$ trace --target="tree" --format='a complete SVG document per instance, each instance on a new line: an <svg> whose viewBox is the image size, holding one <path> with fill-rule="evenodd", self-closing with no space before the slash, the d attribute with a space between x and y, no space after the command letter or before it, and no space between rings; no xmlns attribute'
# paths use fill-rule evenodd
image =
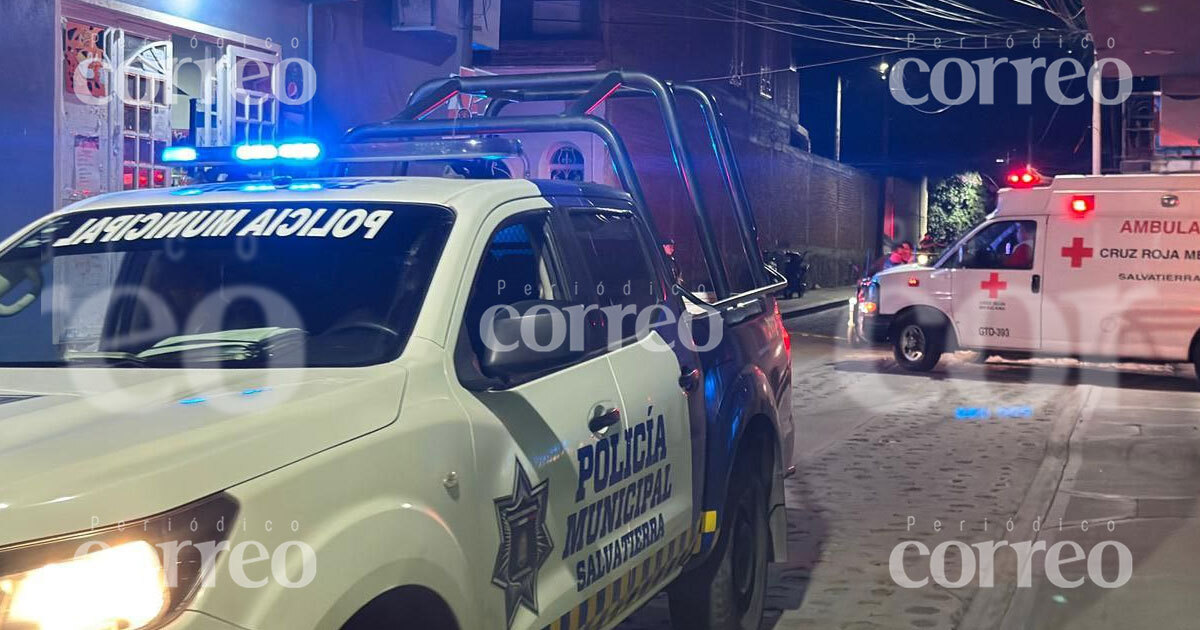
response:
<svg viewBox="0 0 1200 630"><path fill-rule="evenodd" d="M974 172L966 172L935 181L929 195L928 218L928 230L939 243L951 243L986 218L987 192L981 174Z"/></svg>

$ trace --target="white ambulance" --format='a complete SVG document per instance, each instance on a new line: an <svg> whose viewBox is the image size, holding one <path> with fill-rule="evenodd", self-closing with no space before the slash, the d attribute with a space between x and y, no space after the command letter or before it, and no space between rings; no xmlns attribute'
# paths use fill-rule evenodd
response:
<svg viewBox="0 0 1200 630"><path fill-rule="evenodd" d="M1200 325L1200 175L1059 176L1048 182L1031 173L1022 186L1001 190L995 212L948 250L931 267L901 266L882 272L860 290L857 308L857 332L870 341L891 341L897 362L907 370L932 370L944 351L962 348L1014 356L1042 355L1166 362L1197 362Z"/></svg>

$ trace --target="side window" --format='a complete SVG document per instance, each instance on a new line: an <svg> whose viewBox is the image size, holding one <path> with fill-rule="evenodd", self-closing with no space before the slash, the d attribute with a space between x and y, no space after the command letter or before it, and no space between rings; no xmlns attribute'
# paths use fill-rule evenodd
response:
<svg viewBox="0 0 1200 630"><path fill-rule="evenodd" d="M614 314L609 315L608 324L611 331L619 330L621 338L627 338L635 334L638 315L665 299L664 288L649 256L646 243L632 214L627 212L601 212L586 210L576 210L571 213L570 220L580 248L583 261L593 286L589 292L595 297L595 303L602 309L624 309L619 328L615 328Z"/></svg>
<svg viewBox="0 0 1200 630"><path fill-rule="evenodd" d="M1037 234L1037 221L1000 221L987 226L964 244L957 254L957 267L968 269L1004 269L1027 270L1032 269L1033 265Z"/></svg>
<svg viewBox="0 0 1200 630"><path fill-rule="evenodd" d="M552 251L548 218L545 214L521 218L503 225L493 234L481 261L474 285L464 313L464 327L477 356L484 354L481 325L487 312L495 306L518 306L540 302L561 302L564 297L559 267Z"/></svg>

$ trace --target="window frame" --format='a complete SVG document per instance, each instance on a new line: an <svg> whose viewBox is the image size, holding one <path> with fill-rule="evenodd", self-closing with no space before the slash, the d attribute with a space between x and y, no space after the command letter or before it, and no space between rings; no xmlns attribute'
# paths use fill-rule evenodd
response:
<svg viewBox="0 0 1200 630"><path fill-rule="evenodd" d="M543 159L543 174L545 179L571 183L579 183L587 180L588 174L588 159L582 148L572 142L565 141L556 143L547 149ZM556 162L555 158L563 151L569 151L577 155L580 160L576 163L564 164ZM578 173L580 178L576 179L569 177L555 177L555 172L568 173Z"/></svg>
<svg viewBox="0 0 1200 630"><path fill-rule="evenodd" d="M564 233L568 234L574 263L577 267L575 280L589 289L585 293L573 295L571 299L582 301L589 304L599 304L599 297L595 293L595 279L586 261L582 246L571 219L575 214L603 214L627 217L632 223L640 249L654 279L658 284L659 290L655 296L655 304L665 306L679 312L678 304L672 301L672 292L666 289L674 283L668 281L663 256L655 255L660 249L648 247L653 242L648 227L641 216L631 208L615 207L615 204L598 202L594 205L586 205L573 199L573 203L562 205L559 215L562 219ZM636 333L620 338L618 345L588 351L588 356L603 354L615 351L637 341Z"/></svg>
<svg viewBox="0 0 1200 630"><path fill-rule="evenodd" d="M507 217L492 229L485 240L483 249L476 258L472 279L456 309L460 319L453 352L454 369L460 385L471 391L493 390L498 391L508 390L558 372L593 358L590 353L543 370L532 372L508 379L500 379L483 374L479 366L480 352L467 328L471 323L468 315L494 240L499 233L515 225L541 219L546 238L545 250L551 258L552 268L549 272L557 277L557 285L552 281L552 287L558 287L553 299L572 300L567 290L571 285L570 265L566 262L568 255L563 248L563 238L560 227L551 208L541 208L519 212Z"/></svg>
<svg viewBox="0 0 1200 630"><path fill-rule="evenodd" d="M1013 218L992 221L983 224L963 238L947 252L947 256L942 267L950 269L992 271L1029 271L1034 268L1038 247L1038 221L1026 218ZM989 266L975 266L966 264L965 255L968 246L985 232L997 226L1007 224L1011 226L1001 232L1005 232L1023 223L1033 224L1034 230L1034 235L1029 267L1007 267L1000 260Z"/></svg>

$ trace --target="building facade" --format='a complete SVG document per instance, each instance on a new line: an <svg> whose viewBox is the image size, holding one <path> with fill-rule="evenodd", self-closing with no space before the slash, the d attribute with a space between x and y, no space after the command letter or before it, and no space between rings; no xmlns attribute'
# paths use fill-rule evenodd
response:
<svg viewBox="0 0 1200 630"><path fill-rule="evenodd" d="M799 117L799 93L789 37L734 19L707 19L703 6L691 0L667 0L651 5L627 0L204 0L8 0L0 4L8 63L0 70L11 92L0 107L0 156L10 168L0 171L0 233L7 234L41 215L83 198L110 191L172 186L180 175L158 162L163 147L178 144L223 145L307 136L333 143L348 127L394 116L421 82L458 73L623 68L705 85L717 94L727 118L757 216L762 248L810 250L817 285L850 282L852 267L876 248L883 214L882 185L864 172L813 155ZM708 284L688 206L656 110L648 103L624 100L607 103L602 114L613 120L630 147L661 231L677 243L681 262L698 288ZM604 148L590 136L524 137L526 161L521 167L528 176L612 182L612 172ZM724 248L740 248L725 190L711 177L700 177ZM707 150L706 133L697 112L684 111L691 145ZM479 104L455 99L446 115L478 114ZM747 279L745 255L730 263L729 277ZM716 174L712 158L697 150L697 169ZM557 104L523 106L550 112Z"/></svg>
<svg viewBox="0 0 1200 630"><path fill-rule="evenodd" d="M1180 17L1194 14L1196 3L1191 0L1162 0L1152 3L1130 3L1117 0L1084 0L1091 44L1095 46L1097 57L1119 59L1126 64L1132 75L1128 97L1115 104L1104 106L1099 122L1103 134L1098 151L1104 173L1163 173L1200 171L1200 42L1195 35L1193 23ZM1106 64L1104 93L1112 100L1120 95L1115 64Z"/></svg>
<svg viewBox="0 0 1200 630"><path fill-rule="evenodd" d="M0 106L0 155L11 167L0 173L0 232L6 235L39 216L77 200L110 191L171 186L179 176L158 162L163 147L176 144L225 145L312 135L334 141L346 127L395 114L414 87L425 80L458 72L462 64L460 8L474 8L457 0L431 0L424 5L396 0L203 0L7 0L0 4L0 18L5 25L5 62L0 77L11 90ZM495 36L485 27L473 30L473 45L485 47ZM477 0L483 25L493 3Z"/></svg>

